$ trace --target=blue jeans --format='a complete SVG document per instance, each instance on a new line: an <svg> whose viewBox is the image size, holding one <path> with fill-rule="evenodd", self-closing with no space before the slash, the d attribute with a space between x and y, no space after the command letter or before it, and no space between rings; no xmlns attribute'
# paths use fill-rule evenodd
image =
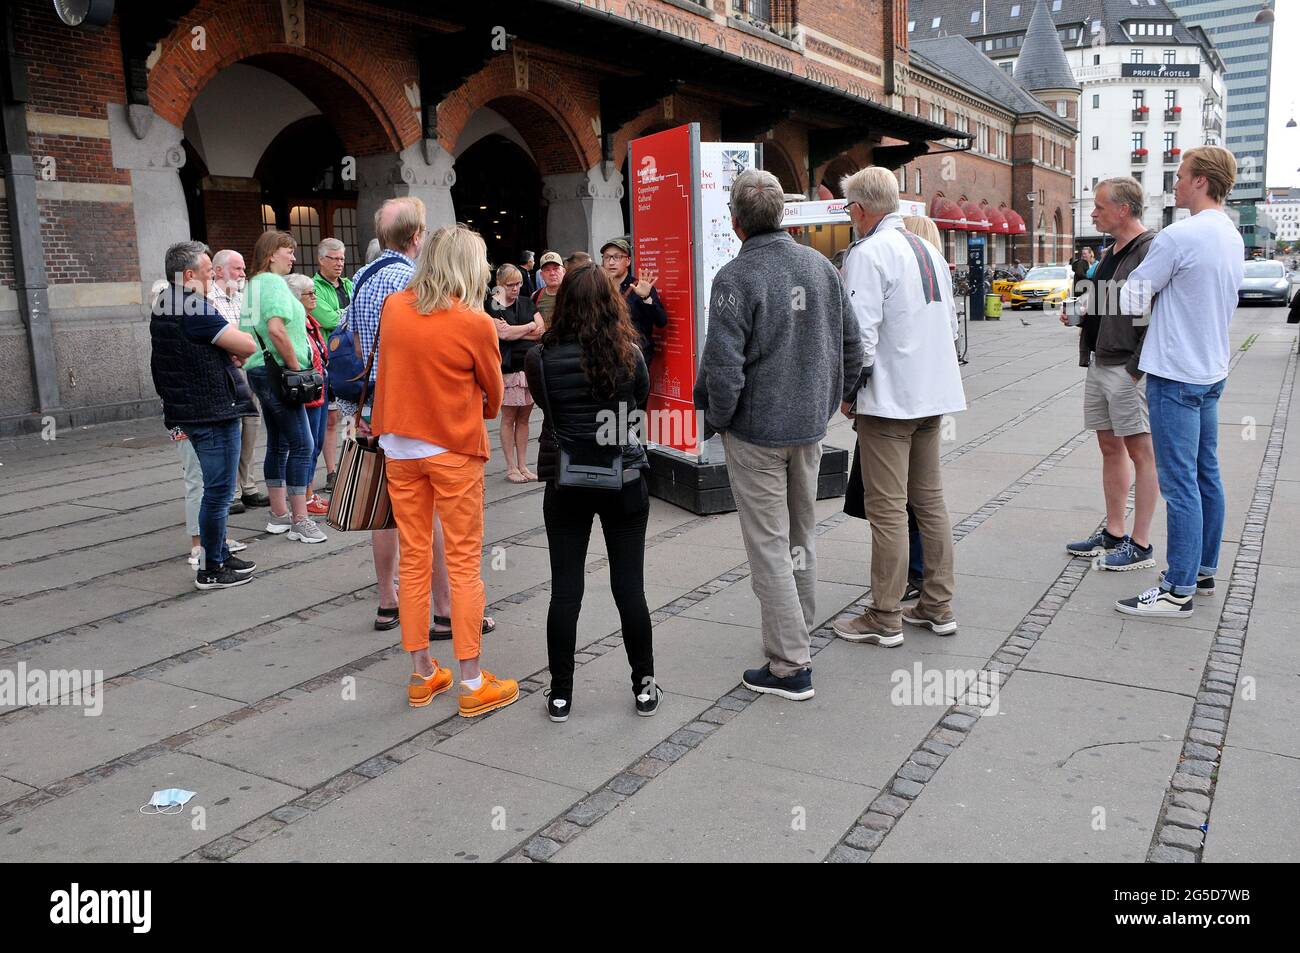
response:
<svg viewBox="0 0 1300 953"><path fill-rule="evenodd" d="M267 435L267 447L264 465L264 477L267 487L286 487L290 496L303 495L311 476L314 445L306 407L285 403L273 390L267 370L264 366L248 371L249 381L260 402Z"/></svg>
<svg viewBox="0 0 1300 953"><path fill-rule="evenodd" d="M313 451L311 459L311 468L309 472L309 477L314 474L324 449L329 408L329 403L326 399L319 408L308 408L307 411L313 444Z"/></svg>
<svg viewBox="0 0 1300 953"><path fill-rule="evenodd" d="M1167 566L1162 587L1180 596L1194 594L1198 575L1213 575L1217 567L1225 517L1225 500L1217 456L1218 402L1224 387L1224 380L1208 385L1189 384L1147 374L1147 390L1152 436L1160 488L1167 506Z"/></svg>
<svg viewBox="0 0 1300 953"><path fill-rule="evenodd" d="M231 555L225 544L228 511L236 480L241 446L241 425L238 419L225 422L184 427L202 472L203 492L199 510L199 532L201 548L199 568L209 570L219 569Z"/></svg>

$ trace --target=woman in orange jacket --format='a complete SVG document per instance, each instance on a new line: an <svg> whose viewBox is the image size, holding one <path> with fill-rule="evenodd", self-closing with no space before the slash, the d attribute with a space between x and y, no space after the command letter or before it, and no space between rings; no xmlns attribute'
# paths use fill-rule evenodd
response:
<svg viewBox="0 0 1300 953"><path fill-rule="evenodd" d="M459 714L470 718L507 705L519 698L517 681L498 678L479 665L485 589L480 570L484 512L484 467L490 452L485 420L497 417L504 395L496 328L482 308L489 277L485 243L474 231L458 226L439 230L424 243L408 289L389 296L381 313L379 361L371 427L385 453L388 487L400 539L399 604L403 646L411 654L415 668L408 687L408 702L421 708L454 684L451 669L440 668L429 652L432 529L435 512L443 528L450 586L453 645L460 669Z"/></svg>

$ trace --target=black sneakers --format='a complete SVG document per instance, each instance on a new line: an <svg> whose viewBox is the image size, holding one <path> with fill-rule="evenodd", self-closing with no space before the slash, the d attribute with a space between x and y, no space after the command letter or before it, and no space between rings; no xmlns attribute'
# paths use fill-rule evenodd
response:
<svg viewBox="0 0 1300 953"><path fill-rule="evenodd" d="M547 714L552 722L562 723L568 720L571 708L571 699L553 691L548 688L543 692L547 699Z"/></svg>
<svg viewBox="0 0 1300 953"><path fill-rule="evenodd" d="M252 574L240 574L231 568L231 564L237 562L245 562L232 558L219 569L199 569L196 574L195 583L196 588L200 590L223 589L244 585L252 581Z"/></svg>
<svg viewBox="0 0 1300 953"><path fill-rule="evenodd" d="M241 576L246 576L250 575L257 569L257 565L251 561L241 559L231 555L224 563L224 568L228 569Z"/></svg>
<svg viewBox="0 0 1300 953"><path fill-rule="evenodd" d="M640 716L649 717L657 713L664 692L657 684L652 676L647 676L642 681L642 688L634 689L636 713Z"/></svg>

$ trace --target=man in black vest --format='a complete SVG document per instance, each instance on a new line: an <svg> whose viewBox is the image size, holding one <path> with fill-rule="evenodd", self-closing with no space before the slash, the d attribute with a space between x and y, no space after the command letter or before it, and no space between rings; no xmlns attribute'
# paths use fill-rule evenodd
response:
<svg viewBox="0 0 1300 953"><path fill-rule="evenodd" d="M189 438L202 470L204 489L199 518L201 547L195 585L200 590L228 588L248 583L257 565L231 555L225 543L228 510L238 466L241 444L241 418L254 412L251 396L238 368L257 349L253 337L230 324L207 298L214 270L205 244L190 240L172 245L165 254L165 270L169 283L154 300L150 330L152 344L151 369L155 388L163 403L164 423L175 439Z"/></svg>

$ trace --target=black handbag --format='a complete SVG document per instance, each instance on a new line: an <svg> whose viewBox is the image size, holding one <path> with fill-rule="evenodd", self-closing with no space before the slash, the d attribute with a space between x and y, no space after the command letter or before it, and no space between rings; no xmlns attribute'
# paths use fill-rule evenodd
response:
<svg viewBox="0 0 1300 953"><path fill-rule="evenodd" d="M255 329L259 341L262 345L263 357L272 391L284 402L291 405L303 405L315 402L322 396L325 385L324 377L313 368L302 370L289 370L283 367L276 361Z"/></svg>
<svg viewBox="0 0 1300 953"><path fill-rule="evenodd" d="M551 430L557 446L557 472L554 482L558 487L621 491L626 481L624 472L622 446L614 446L612 459L609 458L610 448L600 446L594 441L564 441L554 423ZM547 410L554 418L555 412L550 400L546 381L545 362L545 350L543 346L539 358L539 374ZM640 475L632 470L634 476Z"/></svg>

